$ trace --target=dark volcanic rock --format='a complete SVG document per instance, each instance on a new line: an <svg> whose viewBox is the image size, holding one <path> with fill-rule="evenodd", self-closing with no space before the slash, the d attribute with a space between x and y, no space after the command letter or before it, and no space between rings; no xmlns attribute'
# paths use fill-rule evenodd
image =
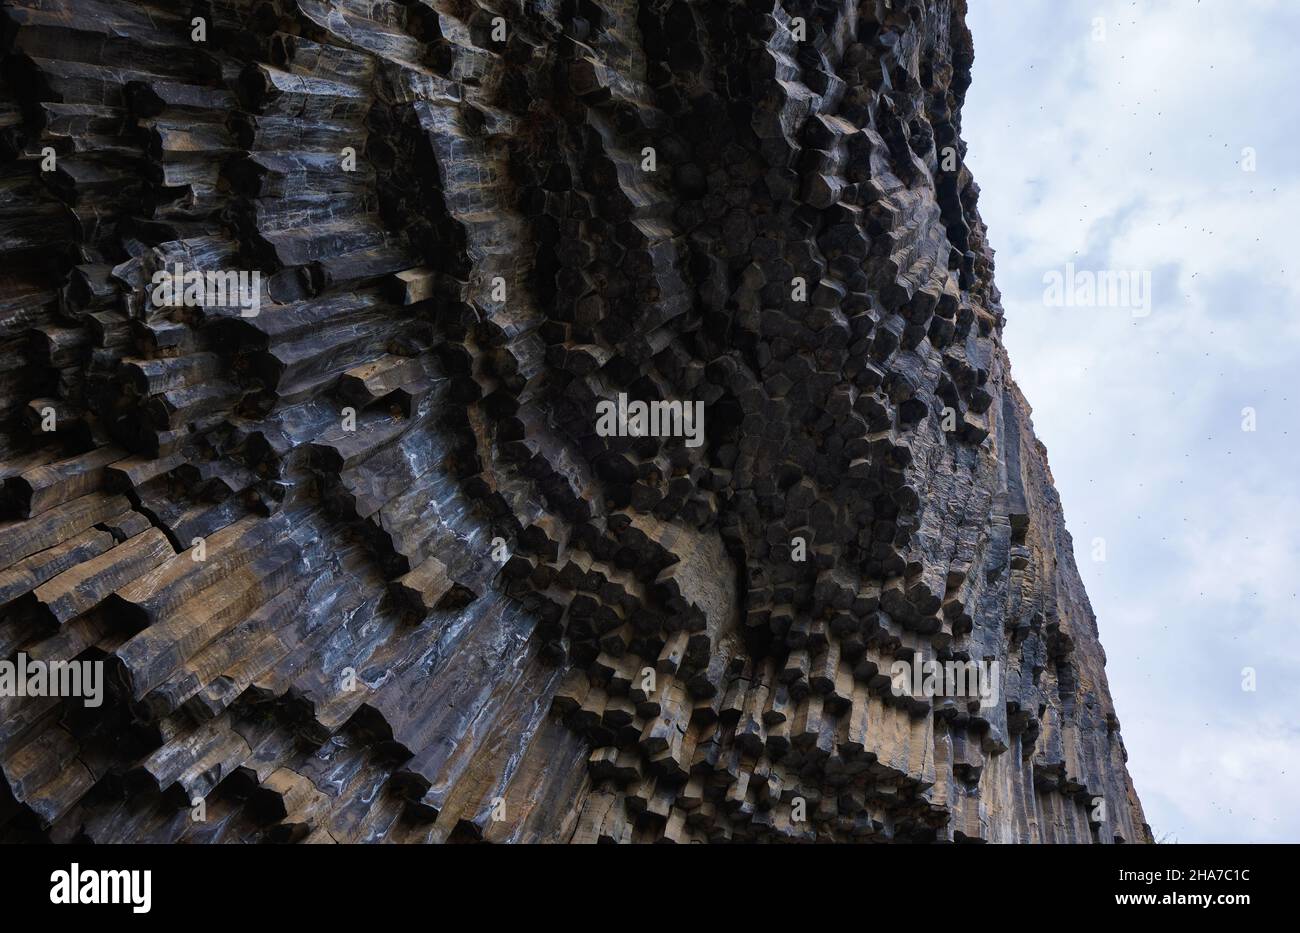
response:
<svg viewBox="0 0 1300 933"><path fill-rule="evenodd" d="M1 12L0 198L0 656L10 663L101 662L108 681L98 707L76 697L0 696L0 837L62 841L904 841L1101 842L1149 840L1104 675L1104 657L1045 459L1000 342L1002 316L959 123L973 56L962 1L619 3L444 0L10 0ZM902 688L894 662L973 662L995 678L987 701ZM618 400L702 408L677 434L603 431L598 414Z"/></svg>

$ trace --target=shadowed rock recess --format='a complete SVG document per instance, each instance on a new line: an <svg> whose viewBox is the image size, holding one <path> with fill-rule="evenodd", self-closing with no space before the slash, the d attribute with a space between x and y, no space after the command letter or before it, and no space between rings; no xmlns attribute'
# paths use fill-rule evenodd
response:
<svg viewBox="0 0 1300 933"><path fill-rule="evenodd" d="M1045 456L1001 345L1002 310L959 125L974 54L961 0L784 1L474 0L6 0L0 97L0 659L103 662L105 698L0 696L0 838L11 841L306 842L1149 841L1104 673L1104 657ZM890 667L914 658L1000 662L996 704L894 691ZM703 437L603 436L596 405L619 397L703 403ZM254 294L168 298L153 287L178 265L188 272L245 272Z"/></svg>

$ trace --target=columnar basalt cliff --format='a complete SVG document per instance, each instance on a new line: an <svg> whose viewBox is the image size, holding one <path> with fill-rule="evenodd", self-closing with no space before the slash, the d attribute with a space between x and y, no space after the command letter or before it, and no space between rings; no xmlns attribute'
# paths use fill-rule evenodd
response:
<svg viewBox="0 0 1300 933"><path fill-rule="evenodd" d="M12 688L0 697L0 839L55 842L844 841L1147 842L1104 672L1104 658L1047 464L1001 344L1002 312L959 123L974 54L961 0L527 0L5 0L0 98L0 658L11 664L102 661L103 703ZM915 660L997 662L996 703L929 695L891 681L891 665ZM699 438L597 431L597 405L619 398L703 404Z"/></svg>

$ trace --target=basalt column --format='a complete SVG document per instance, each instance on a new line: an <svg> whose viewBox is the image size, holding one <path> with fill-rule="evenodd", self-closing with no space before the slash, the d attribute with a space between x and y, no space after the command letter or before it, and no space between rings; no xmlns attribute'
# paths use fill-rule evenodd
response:
<svg viewBox="0 0 1300 933"><path fill-rule="evenodd" d="M4 0L0 12L0 656L0 840L70 842L497 842L954 841L1104 843L1149 841L1104 672L1105 659L1047 464L1001 343L1002 313L959 122L974 55L962 0L600 0ZM897 662L993 671L991 697L932 693L895 674ZM75 695L17 686L13 673L36 665L90 677ZM611 404L663 414L652 428L599 418Z"/></svg>

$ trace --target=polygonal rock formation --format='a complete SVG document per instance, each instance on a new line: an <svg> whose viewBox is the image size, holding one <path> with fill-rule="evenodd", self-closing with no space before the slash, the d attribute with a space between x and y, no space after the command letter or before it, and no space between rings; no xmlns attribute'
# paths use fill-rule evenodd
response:
<svg viewBox="0 0 1300 933"><path fill-rule="evenodd" d="M99 707L75 697L0 696L0 836L61 841L1146 841L1104 672L1104 658L1046 462L1000 342L1001 313L959 124L973 56L962 0L534 2L502 0L7 0L0 108L0 478L0 659L101 661L109 683ZM898 682L893 664L916 661L996 663L996 702L932 695ZM598 410L677 401L675 431L599 431Z"/></svg>

